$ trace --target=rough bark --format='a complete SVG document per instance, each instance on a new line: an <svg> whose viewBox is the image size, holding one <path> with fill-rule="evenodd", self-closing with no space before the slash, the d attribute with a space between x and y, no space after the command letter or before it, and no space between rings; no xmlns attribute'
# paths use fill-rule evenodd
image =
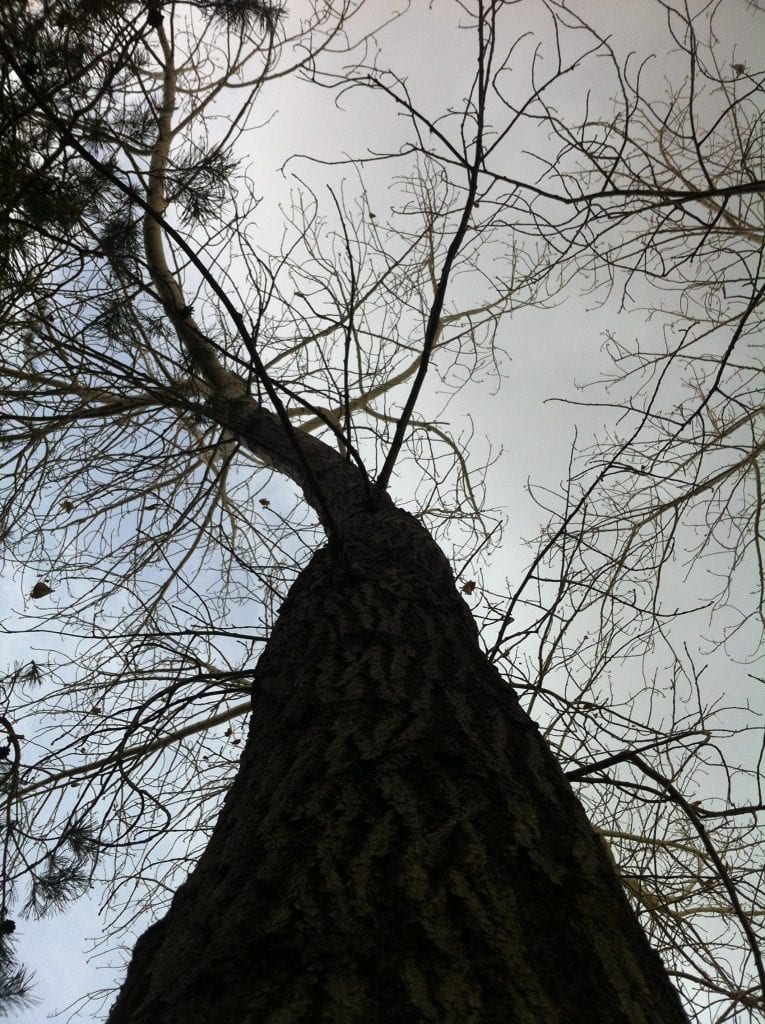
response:
<svg viewBox="0 0 765 1024"><path fill-rule="evenodd" d="M678 1024L686 1019L676 994L630 909L608 860L540 733L481 653L473 623L442 553L414 519L382 499L346 520L342 551L329 547L318 552L293 587L254 675L252 724L248 744L208 848L164 918L140 939L109 1024L319 1024L363 1024L431 1021L440 1024Z"/></svg>

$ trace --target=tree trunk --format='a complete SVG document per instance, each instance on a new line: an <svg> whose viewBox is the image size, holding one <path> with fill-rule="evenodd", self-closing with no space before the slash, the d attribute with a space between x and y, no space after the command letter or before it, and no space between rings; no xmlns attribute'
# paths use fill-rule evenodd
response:
<svg viewBox="0 0 765 1024"><path fill-rule="evenodd" d="M320 550L294 585L254 674L252 722L248 745L208 847L164 918L141 937L109 1024L363 1024L431 1021L440 1024L677 1024L687 1019L657 955L650 949L607 858L542 737L480 651L472 618L456 589L447 560L417 521L382 500L376 509L357 513L340 551Z"/></svg>

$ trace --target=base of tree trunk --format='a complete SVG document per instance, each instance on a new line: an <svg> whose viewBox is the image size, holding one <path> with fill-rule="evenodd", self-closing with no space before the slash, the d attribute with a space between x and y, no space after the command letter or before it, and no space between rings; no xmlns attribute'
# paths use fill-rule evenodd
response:
<svg viewBox="0 0 765 1024"><path fill-rule="evenodd" d="M140 939L109 1024L279 1024L434 1022L441 1024L675 1024L686 1020L678 998L628 905L608 858L539 732L479 649L475 628L441 551L413 518L391 507L361 515L340 556L320 550L293 587L254 675L252 732L208 849L163 918Z"/></svg>

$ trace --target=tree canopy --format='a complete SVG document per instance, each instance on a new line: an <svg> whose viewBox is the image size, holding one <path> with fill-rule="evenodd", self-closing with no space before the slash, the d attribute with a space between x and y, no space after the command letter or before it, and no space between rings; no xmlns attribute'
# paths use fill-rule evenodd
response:
<svg viewBox="0 0 765 1024"><path fill-rule="evenodd" d="M108 918L108 942L130 948L139 922L158 915L205 844L242 749L253 669L290 585L323 534L331 540L343 511L323 486L319 439L421 521L446 551L490 657L541 729L577 792L688 1009L699 1021L763 1020L761 814L763 547L762 499L763 81L748 46L763 18L758 5L654 2L648 41L621 38L610 6L551 0L477 0L384 13L361 0L281 6L250 0L139 3L8 0L0 14L0 386L3 400L1 537L9 607L2 622L10 653L0 688L3 818L0 998L13 1005L29 990L19 920L58 911L96 885ZM595 371L591 346L564 397L578 434L553 439L565 458L549 477L531 422L509 437L493 395L510 405L533 348L553 380L587 311L605 328ZM500 482L519 458L535 466L529 488L538 525L521 537ZM232 405L246 393L265 411L254 448L231 428Z"/></svg>

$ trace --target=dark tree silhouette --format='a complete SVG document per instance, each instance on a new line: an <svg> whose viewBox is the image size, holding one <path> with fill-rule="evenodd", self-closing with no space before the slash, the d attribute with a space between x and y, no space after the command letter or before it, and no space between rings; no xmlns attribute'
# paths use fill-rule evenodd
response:
<svg viewBox="0 0 765 1024"><path fill-rule="evenodd" d="M464 573L496 542L497 525L483 506L469 437L452 436L433 409L427 383L436 376L448 396L501 362L500 327L506 314L550 302L575 274L611 286L684 269L709 241L722 221L751 246L740 208L763 193L762 173L730 154L710 171L710 135L685 148L684 111L696 125L696 86L662 117L603 36L560 3L543 4L550 48L528 50L522 99L516 78L529 41L517 28L518 4L489 0L456 5L469 46L454 73L464 77L464 104L428 114L404 78L383 69L374 5L317 3L293 14L257 0L181 3L11 3L0 19L3 365L6 404L4 538L14 562L35 569L26 594L36 609L52 601L70 662L16 671L5 683L3 727L14 753L1 783L6 797L2 923L9 921L14 886L29 880L28 911L41 914L86 890L99 859L136 886L122 913L127 927L144 906L143 874L176 891L164 914L138 941L109 1022L467 1021L668 1024L688 1019L661 957L682 981L680 945L665 926L652 949L634 910L655 911L657 897L614 857L618 829L593 828L571 786L628 765L630 776L608 776L618 806L629 792L639 808L670 805L698 827L688 849L716 871L743 937L742 959L763 975L751 914L679 780L651 757L700 733L705 722L673 720L646 743L634 718L617 734L626 749L603 751L592 722L616 720L613 708L578 730L588 691L578 692L554 754L540 727L555 736L558 718L529 716L557 659L569 671L566 631L594 608L622 604L632 552L648 550L629 502L647 493L646 524L698 495L691 482L676 501L655 480L677 434L650 405L639 428L657 426L645 490L569 486L566 506L510 602L490 599L483 638L465 600L477 584ZM368 170L369 192L339 180L321 200L300 177L277 253L269 252L244 154L272 86L289 76L351 108L362 94L402 112L407 138L355 160L332 156L326 163ZM732 352L760 301L762 285L751 281L725 350L700 384L699 413L711 412ZM622 91L616 116L593 112L586 90L589 62L606 61ZM400 206L388 215L375 210L374 173L409 158ZM640 431L598 452L608 472L646 455ZM722 105L739 128L756 107L759 79L742 95L731 86ZM676 41L684 25L694 77L703 66L692 20L661 5ZM619 623L610 611L598 626L608 654L592 658L592 677L617 658ZM33 765L24 760L19 722L41 723L48 747ZM730 1007L757 1012L756 994L714 976ZM417 473L415 515L394 498L400 473ZM524 678L520 644L540 637L538 677ZM9 952L5 965L9 999L23 998L26 980ZM508 162L520 133L537 125L533 158ZM655 598L641 635L654 636L663 619ZM540 594L533 622L512 630L517 609L532 607ZM234 625L237 601L262 622ZM234 728L252 705L247 740Z"/></svg>

